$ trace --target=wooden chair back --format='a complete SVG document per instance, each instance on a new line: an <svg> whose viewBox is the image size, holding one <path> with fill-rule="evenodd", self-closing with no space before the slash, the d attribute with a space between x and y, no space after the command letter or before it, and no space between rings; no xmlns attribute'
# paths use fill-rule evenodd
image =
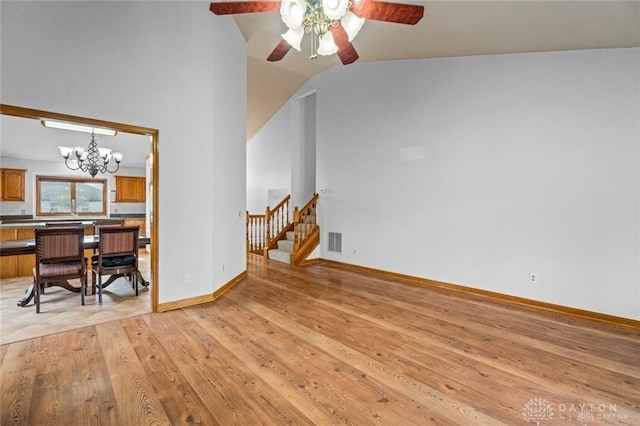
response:
<svg viewBox="0 0 640 426"><path fill-rule="evenodd" d="M86 290L86 264L84 256L84 227L51 227L44 229L35 229L35 246L36 262L33 270L35 291L36 313L40 313L40 293L44 292L45 286L57 285L72 291L81 292L81 304L85 303L84 297ZM80 279L80 289L72 286L66 281L70 279Z"/></svg>
<svg viewBox="0 0 640 426"><path fill-rule="evenodd" d="M81 261L84 263L84 250L83 246L84 240L84 229L81 227L58 228L58 227L42 229L35 229L36 263L37 269L41 263L52 263Z"/></svg>
<svg viewBox="0 0 640 426"><path fill-rule="evenodd" d="M137 258L138 250L139 226L101 226L98 230L99 234L98 253L101 258L118 256L133 255Z"/></svg>
<svg viewBox="0 0 640 426"><path fill-rule="evenodd" d="M100 228L105 227L120 227L124 226L124 220L122 219L109 219L107 220L103 220L95 221L94 224L94 235L99 235L99 232Z"/></svg>
<svg viewBox="0 0 640 426"><path fill-rule="evenodd" d="M83 223L79 222L49 222L45 224L47 228L60 228L77 227L81 227Z"/></svg>
<svg viewBox="0 0 640 426"><path fill-rule="evenodd" d="M129 276L135 289L136 297L138 293L138 255L139 225L134 226L105 226L99 228L98 254L92 257L92 286L98 290L98 301L102 304L102 288L108 286L115 279L121 276ZM102 278L103 274L111 276L103 286Z"/></svg>

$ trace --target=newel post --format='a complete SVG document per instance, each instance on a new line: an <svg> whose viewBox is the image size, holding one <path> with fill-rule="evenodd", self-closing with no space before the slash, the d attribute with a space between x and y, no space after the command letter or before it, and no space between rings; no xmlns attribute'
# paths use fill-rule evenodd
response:
<svg viewBox="0 0 640 426"><path fill-rule="evenodd" d="M301 214L298 208L298 206L295 206L293 214L294 234L294 253L298 248L299 243L298 232L299 225L301 218Z"/></svg>
<svg viewBox="0 0 640 426"><path fill-rule="evenodd" d="M271 211L269 207L267 205L265 212L265 226L266 230L265 235L265 246L269 246L271 239Z"/></svg>
<svg viewBox="0 0 640 426"><path fill-rule="evenodd" d="M248 209L246 212L246 249L248 253L250 249L250 217Z"/></svg>

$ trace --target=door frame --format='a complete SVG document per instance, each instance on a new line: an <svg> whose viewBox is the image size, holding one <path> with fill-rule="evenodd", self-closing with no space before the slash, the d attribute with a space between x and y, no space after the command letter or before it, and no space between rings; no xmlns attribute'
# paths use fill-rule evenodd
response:
<svg viewBox="0 0 640 426"><path fill-rule="evenodd" d="M122 132L149 136L151 140L151 153L153 161L152 175L153 217L151 224L151 283L150 287L151 311L158 312L159 289L158 262L159 256L159 212L158 208L159 192L159 155L158 151L159 133L158 129L108 121L34 109L4 104L0 104L0 114L38 120L53 120L85 125L108 128Z"/></svg>

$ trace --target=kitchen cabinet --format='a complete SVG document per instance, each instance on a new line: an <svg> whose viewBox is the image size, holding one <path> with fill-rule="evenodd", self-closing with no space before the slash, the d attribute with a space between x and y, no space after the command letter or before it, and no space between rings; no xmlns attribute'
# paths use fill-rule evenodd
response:
<svg viewBox="0 0 640 426"><path fill-rule="evenodd" d="M18 269L18 260L19 256L9 256L1 258L3 259L0 262L0 278L9 278L16 277ZM17 231L14 229L0 229L0 241L13 240L17 239Z"/></svg>
<svg viewBox="0 0 640 426"><path fill-rule="evenodd" d="M0 168L0 175L1 199L3 201L25 201L25 182L26 170L23 169Z"/></svg>
<svg viewBox="0 0 640 426"><path fill-rule="evenodd" d="M146 233L145 225L146 221L144 218L140 218L142 219L125 219L125 223L124 221L125 226L136 226L136 225L140 227L140 232L139 230L140 235L145 235Z"/></svg>
<svg viewBox="0 0 640 426"><path fill-rule="evenodd" d="M115 202L121 202L144 203L146 199L146 193L145 189L146 183L145 177L119 176L115 176L115 181L116 191Z"/></svg>
<svg viewBox="0 0 640 426"><path fill-rule="evenodd" d="M5 278L26 277L32 275L32 270L35 265L35 256L30 254L23 255L2 257L0 261L0 278ZM34 228L13 228L11 229L0 229L0 241L23 239L30 239L34 238Z"/></svg>
<svg viewBox="0 0 640 426"><path fill-rule="evenodd" d="M146 235L146 219L144 218L127 218L124 222L125 227L126 226L139 226L139 234L142 235ZM141 250L145 250L150 253L149 245L147 245L145 249L141 249Z"/></svg>
<svg viewBox="0 0 640 426"><path fill-rule="evenodd" d="M21 277L24 276L32 276L32 271L35 266L35 255L21 255L16 257L18 257L17 272L17 276ZM17 239L30 239L35 238L35 233L34 229L30 228L25 228L21 229L17 229Z"/></svg>

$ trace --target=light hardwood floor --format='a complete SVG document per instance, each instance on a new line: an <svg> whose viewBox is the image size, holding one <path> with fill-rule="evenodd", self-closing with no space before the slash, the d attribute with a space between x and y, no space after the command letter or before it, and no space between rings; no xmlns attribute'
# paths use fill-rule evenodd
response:
<svg viewBox="0 0 640 426"><path fill-rule="evenodd" d="M249 256L248 277L212 303L158 314L146 314L0 346L1 424L128 425L155 424L252 425L261 424L444 425L593 424L640 425L640 329L594 321L440 289L422 287L372 273L360 273L325 263L296 268Z"/></svg>
<svg viewBox="0 0 640 426"><path fill-rule="evenodd" d="M41 313L36 315L34 300L24 307L17 306L17 301L22 297L32 280L30 276L0 280L0 344L4 344L104 322L138 315L150 312L150 290L139 285L139 296L135 297L134 291L129 282L124 279L119 279L103 291L103 304L98 304L96 295L87 295L84 307L81 303L80 294L71 292L60 287L49 287L41 298ZM139 267L146 280L150 280L149 254L140 251ZM73 284L79 287L79 281L75 280ZM89 272L89 285L92 279Z"/></svg>

